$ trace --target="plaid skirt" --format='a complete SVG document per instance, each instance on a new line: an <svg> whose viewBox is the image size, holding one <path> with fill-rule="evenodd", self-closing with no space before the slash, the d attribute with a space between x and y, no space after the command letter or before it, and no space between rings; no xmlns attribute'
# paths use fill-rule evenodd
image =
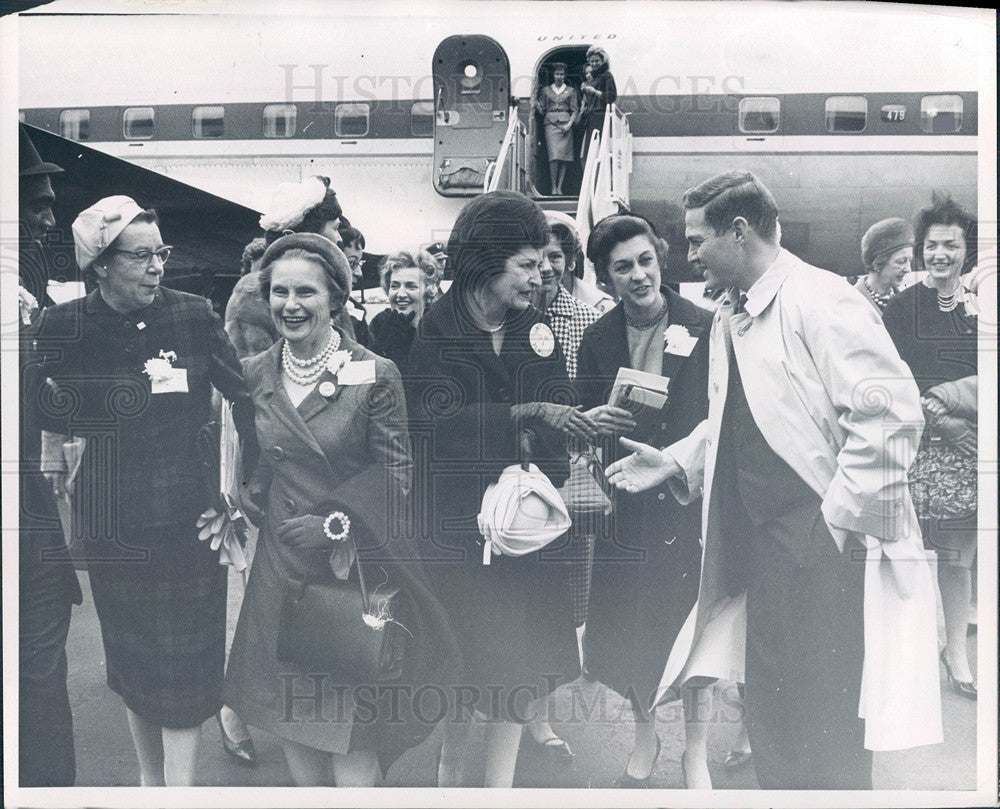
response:
<svg viewBox="0 0 1000 809"><path fill-rule="evenodd" d="M218 552L211 552L206 543L198 542L194 526L183 525L148 530L140 539L127 544L149 550L146 562L110 561L88 564L91 590L101 627L109 687L121 696L129 709L148 721L169 728L197 727L220 709L225 657L227 591L227 569L218 563ZM88 557L101 551L88 543Z"/></svg>

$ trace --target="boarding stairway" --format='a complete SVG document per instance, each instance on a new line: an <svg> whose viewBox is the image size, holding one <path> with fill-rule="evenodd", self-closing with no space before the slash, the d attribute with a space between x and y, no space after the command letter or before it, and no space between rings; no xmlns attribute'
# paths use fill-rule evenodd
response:
<svg viewBox="0 0 1000 809"><path fill-rule="evenodd" d="M614 105L608 105L601 133L592 132L579 197L546 198L543 205L546 210L558 210L574 217L581 241L585 245L593 225L605 217L630 210L630 177L632 169L632 137L626 115ZM528 142L528 130L518 115L516 107L510 107L509 119L510 123L496 161L491 161L487 169L483 186L484 192L502 189L517 191L532 197L539 196L530 179L528 168L531 153ZM584 270L584 280L594 283L595 279L593 268L588 260Z"/></svg>

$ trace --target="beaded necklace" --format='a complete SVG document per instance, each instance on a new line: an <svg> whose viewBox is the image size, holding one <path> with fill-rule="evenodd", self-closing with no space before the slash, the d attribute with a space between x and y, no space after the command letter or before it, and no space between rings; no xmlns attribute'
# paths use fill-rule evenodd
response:
<svg viewBox="0 0 1000 809"><path fill-rule="evenodd" d="M624 316L627 324L633 328L641 331L652 328L661 322L663 318L667 313L669 306L668 301L665 299L657 314L650 320L637 321L630 317L627 307L623 307Z"/></svg>
<svg viewBox="0 0 1000 809"><path fill-rule="evenodd" d="M311 386L316 382L326 369L327 362L340 345L341 341L339 332L331 327L331 336L325 348L318 354L311 358L301 359L294 356L286 338L282 350L282 365L284 373L296 384L302 386Z"/></svg>
<svg viewBox="0 0 1000 809"><path fill-rule="evenodd" d="M866 290L880 310L884 310L894 295L894 290L884 293L877 292L870 284L866 275L863 280L863 282Z"/></svg>

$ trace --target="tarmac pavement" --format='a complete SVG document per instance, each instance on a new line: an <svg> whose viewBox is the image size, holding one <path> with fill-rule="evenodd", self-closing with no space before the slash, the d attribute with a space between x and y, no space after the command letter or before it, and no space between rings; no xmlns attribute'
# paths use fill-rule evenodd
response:
<svg viewBox="0 0 1000 809"><path fill-rule="evenodd" d="M632 743L633 727L629 705L601 685L580 679L557 690L552 705L552 725L576 753L571 765L545 758L526 740L522 743L514 787L609 788L623 772ZM121 699L107 688L100 631L86 573L80 574L85 600L83 606L74 609L67 649L69 662L69 692L74 715L78 786L134 786L139 784L139 770ZM874 754L874 781L876 789L975 790L976 703L960 697L943 683L944 744L898 752ZM292 786L279 742L264 732L252 729L259 764L253 769L242 766L224 753L215 721L203 725L196 780L197 786ZM709 765L715 790L756 790L752 765L731 772L721 765L739 730L732 684L716 702L715 726L710 730ZM684 738L682 711L679 704L659 709L656 727L664 745L653 771L651 786L664 789L682 789L680 762ZM433 787L435 763L442 730L438 727L424 743L403 755L389 771L385 787ZM469 787L482 782L482 732L470 735L468 777ZM234 572L230 577L230 637L235 626L243 580Z"/></svg>

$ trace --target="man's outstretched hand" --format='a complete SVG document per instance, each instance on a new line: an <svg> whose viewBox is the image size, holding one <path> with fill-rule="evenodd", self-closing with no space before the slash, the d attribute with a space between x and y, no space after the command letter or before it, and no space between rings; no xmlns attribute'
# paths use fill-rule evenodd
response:
<svg viewBox="0 0 1000 809"><path fill-rule="evenodd" d="M620 489L630 493L634 493L647 490L682 472L681 468L674 459L651 446L621 436L620 441L623 448L630 450L632 454L611 464L606 471L608 481Z"/></svg>

